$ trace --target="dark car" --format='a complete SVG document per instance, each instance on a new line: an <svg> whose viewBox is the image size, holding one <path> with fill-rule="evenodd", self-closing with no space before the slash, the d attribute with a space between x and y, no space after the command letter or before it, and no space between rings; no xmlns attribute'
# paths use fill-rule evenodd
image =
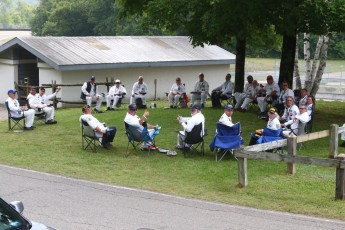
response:
<svg viewBox="0 0 345 230"><path fill-rule="evenodd" d="M32 222L25 218L21 213L23 212L24 208L23 203L19 201L15 201L10 203L8 203L1 198L0 199L0 229L3 230L55 230L54 228L48 227L42 224L34 222Z"/></svg>

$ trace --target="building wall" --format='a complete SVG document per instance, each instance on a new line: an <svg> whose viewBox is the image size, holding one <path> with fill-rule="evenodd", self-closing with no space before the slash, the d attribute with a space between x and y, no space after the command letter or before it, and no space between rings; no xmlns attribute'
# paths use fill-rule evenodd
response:
<svg viewBox="0 0 345 230"><path fill-rule="evenodd" d="M18 64L15 62L11 60L0 60L0 82L1 80L0 89L0 104L4 104L5 100L8 98L7 91L10 89L14 89L14 81L18 82Z"/></svg>
<svg viewBox="0 0 345 230"><path fill-rule="evenodd" d="M186 84L186 92L188 93L193 90L194 83L198 80L198 73L203 72L205 76L205 80L210 84L210 91L224 82L225 76L229 71L229 65L216 65L214 66L202 66L180 67L141 68L127 69L98 70L90 71L70 71L62 72L61 80L63 84L81 84L84 82L89 80L90 76L96 76L96 82L106 82L107 77L109 82L113 76L114 80L119 79L125 87L129 96L133 85L137 80L140 75L144 77L144 82L148 85L149 91L148 95L149 100L154 100L156 90L156 99L166 99L165 92L169 92L170 88L175 81L176 77L182 77L182 82ZM62 91L62 96L63 100L68 100L75 101L79 100L80 94L80 86L72 86L68 87L64 87ZM106 86L99 86L98 89L99 93L107 92ZM155 88L155 78L157 83ZM40 77L40 82L44 82L43 81ZM54 71L55 70L51 70L52 75ZM49 75L47 74L44 78L45 78Z"/></svg>

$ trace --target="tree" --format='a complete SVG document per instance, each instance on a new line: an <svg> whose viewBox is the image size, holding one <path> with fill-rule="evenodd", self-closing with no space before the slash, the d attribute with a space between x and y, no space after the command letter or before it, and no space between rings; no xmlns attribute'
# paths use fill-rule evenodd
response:
<svg viewBox="0 0 345 230"><path fill-rule="evenodd" d="M25 29L29 28L29 22L32 16L32 11L33 13L34 7L33 6L28 4L23 0L15 0L17 1L9 0L0 0L0 24L1 28L12 29Z"/></svg>

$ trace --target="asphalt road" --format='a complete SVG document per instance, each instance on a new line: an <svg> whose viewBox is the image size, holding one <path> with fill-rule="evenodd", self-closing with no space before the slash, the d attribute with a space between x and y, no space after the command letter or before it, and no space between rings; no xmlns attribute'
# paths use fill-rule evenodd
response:
<svg viewBox="0 0 345 230"><path fill-rule="evenodd" d="M0 165L0 196L7 201L22 200L25 208L24 215L30 219L63 230L97 230L110 229L147 230L151 229L160 230L174 229L178 230L229 229L274 229L285 230L297 229L301 230L308 229L345 229L345 222L270 211L266 211L243 207L190 199L134 189L86 181L47 174Z"/></svg>

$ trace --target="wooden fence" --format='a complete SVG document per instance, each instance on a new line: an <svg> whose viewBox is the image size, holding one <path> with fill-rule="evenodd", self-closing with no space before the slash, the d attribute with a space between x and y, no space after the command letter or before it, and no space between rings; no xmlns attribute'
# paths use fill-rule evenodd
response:
<svg viewBox="0 0 345 230"><path fill-rule="evenodd" d="M247 166L247 159L257 159L281 162L287 162L287 172L290 174L296 174L296 163L307 164L330 167L336 167L336 179L335 198L345 200L345 157L338 157L338 138L339 134L345 131L345 127L339 127L337 124L331 125L329 130L326 130L295 137L290 137L287 139L245 147L235 151L234 155L238 160L238 179L240 188L248 185ZM297 144L316 139L322 138L330 136L330 138L328 158L321 158L297 156ZM288 154L282 154L267 152L265 150L277 148L287 146Z"/></svg>

